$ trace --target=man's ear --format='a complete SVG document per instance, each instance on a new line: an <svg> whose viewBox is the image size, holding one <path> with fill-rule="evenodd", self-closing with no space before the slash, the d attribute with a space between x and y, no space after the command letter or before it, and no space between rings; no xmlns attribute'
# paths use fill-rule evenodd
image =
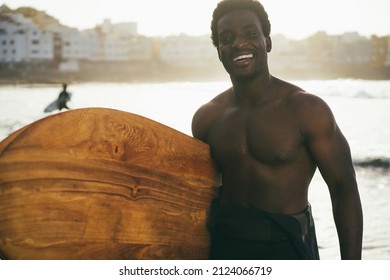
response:
<svg viewBox="0 0 390 280"><path fill-rule="evenodd" d="M271 52L272 48L272 41L270 37L267 37L266 40L266 45L267 49L266 47L268 53Z"/></svg>
<svg viewBox="0 0 390 280"><path fill-rule="evenodd" d="M221 58L218 46L216 49L217 51L219 60L221 61Z"/></svg>

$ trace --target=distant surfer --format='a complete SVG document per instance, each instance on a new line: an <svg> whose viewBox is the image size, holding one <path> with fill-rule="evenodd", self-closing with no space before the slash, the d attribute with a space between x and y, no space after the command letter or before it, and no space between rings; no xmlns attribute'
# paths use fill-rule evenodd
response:
<svg viewBox="0 0 390 280"><path fill-rule="evenodd" d="M342 259L361 259L363 222L361 203L348 143L340 130L328 105L321 99L292 84L272 76L269 71L267 58L272 46L270 35L271 26L265 8L256 0L225 0L220 2L214 11L211 25L213 45L217 48L219 58L231 78L232 86L198 109L193 118L192 131L195 137L209 144L213 158L220 171L222 182L218 198L213 202L209 219L209 227L211 234L210 259L319 259L314 223L308 198L309 186L317 167L327 184L330 194L334 219L337 230Z"/></svg>
<svg viewBox="0 0 390 280"><path fill-rule="evenodd" d="M46 113L51 112L55 110L59 110L60 111L65 108L66 109L70 109L68 106L68 102L70 101L71 97L71 92L70 94L67 90L67 84L65 83L62 84L63 88L59 95L57 99L47 106L44 111Z"/></svg>
<svg viewBox="0 0 390 280"><path fill-rule="evenodd" d="M67 106L67 102L69 102L71 98L71 94L67 91L67 85L65 82L63 85L63 89L60 93L58 99L58 110L60 110L60 111L65 108L68 109L70 108Z"/></svg>

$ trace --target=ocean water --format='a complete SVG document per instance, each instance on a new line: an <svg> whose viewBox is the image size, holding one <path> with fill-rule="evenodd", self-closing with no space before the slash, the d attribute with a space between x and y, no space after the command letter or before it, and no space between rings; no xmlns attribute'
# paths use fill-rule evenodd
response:
<svg viewBox="0 0 390 280"><path fill-rule="evenodd" d="M349 142L356 168L365 221L364 228L363 259L390 259L390 143L390 81L340 80L314 81L292 81L294 83L308 91L321 97L329 104L341 129ZM71 108L96 107L104 107L122 110L142 115L172 127L191 136L191 119L197 108L211 99L218 93L230 86L230 81L201 83L181 82L144 84L124 83L89 83L69 85L68 90L72 93ZM22 85L11 86L3 85L0 89L0 140L21 127L49 115L43 112L44 108L58 96L62 86ZM333 220L329 195L326 185L317 171L312 182L309 194L316 226L321 259L340 259L337 235ZM372 163L373 158L377 164Z"/></svg>

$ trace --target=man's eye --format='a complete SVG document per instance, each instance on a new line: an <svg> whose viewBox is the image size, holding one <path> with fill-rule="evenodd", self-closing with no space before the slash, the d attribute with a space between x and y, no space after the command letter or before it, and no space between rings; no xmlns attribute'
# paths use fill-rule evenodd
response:
<svg viewBox="0 0 390 280"><path fill-rule="evenodd" d="M256 38L258 35L258 33L256 32L250 32L247 34L248 38Z"/></svg>
<svg viewBox="0 0 390 280"><path fill-rule="evenodd" d="M226 36L221 36L220 41L222 44L228 44L232 42L233 40L233 36L229 35L224 35Z"/></svg>

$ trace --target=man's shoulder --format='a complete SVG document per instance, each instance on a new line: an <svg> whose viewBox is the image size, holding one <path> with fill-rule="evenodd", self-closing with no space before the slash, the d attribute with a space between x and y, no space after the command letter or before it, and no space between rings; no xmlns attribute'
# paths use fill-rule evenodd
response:
<svg viewBox="0 0 390 280"><path fill-rule="evenodd" d="M201 113L204 112L208 113L208 111L213 111L218 110L227 106L227 105L230 101L231 97L231 93L232 89L230 88L218 94L212 99L208 102L201 106L197 111Z"/></svg>
<svg viewBox="0 0 390 280"><path fill-rule="evenodd" d="M297 111L301 113L317 115L323 113L328 114L331 112L330 108L326 102L320 97L312 93L307 92L303 90L298 90L294 92L289 96L290 101L296 109Z"/></svg>
<svg viewBox="0 0 390 280"><path fill-rule="evenodd" d="M281 80L279 80L278 85L279 90L284 93L285 99L289 106L293 107L299 111L301 110L305 111L307 110L312 111L312 109L316 110L320 109L324 109L328 110L329 108L326 102L320 97L314 93L309 92L302 88L297 85Z"/></svg>
<svg viewBox="0 0 390 280"><path fill-rule="evenodd" d="M192 120L192 127L193 135L198 138L205 141L208 129L219 117L226 107L228 102L229 97L231 93L231 89L227 89L227 90L219 94L210 101L200 107L195 113Z"/></svg>
<svg viewBox="0 0 390 280"><path fill-rule="evenodd" d="M290 108L303 131L312 133L316 131L330 131L335 125L335 119L332 111L328 104L320 97L312 93L307 92L303 90L296 90L289 95L289 100Z"/></svg>
<svg viewBox="0 0 390 280"><path fill-rule="evenodd" d="M232 96L232 88L229 88L224 91L216 95L210 102L211 104L218 105L222 105L230 101Z"/></svg>
<svg viewBox="0 0 390 280"><path fill-rule="evenodd" d="M296 85L280 80L279 84L280 90L284 92L285 104L288 109L301 124L308 124L319 123L323 122L332 123L334 120L333 114L328 104L319 96L314 93L309 92L303 89Z"/></svg>

